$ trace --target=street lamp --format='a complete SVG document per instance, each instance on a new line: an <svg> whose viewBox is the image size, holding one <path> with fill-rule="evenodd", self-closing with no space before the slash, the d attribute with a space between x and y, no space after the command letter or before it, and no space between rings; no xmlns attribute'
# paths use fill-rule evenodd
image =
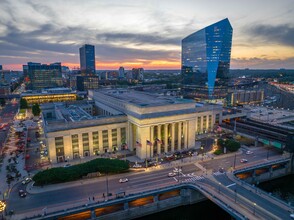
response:
<svg viewBox="0 0 294 220"><path fill-rule="evenodd" d="M235 152L234 160L234 164L233 168L235 169L236 163L236 154Z"/></svg>
<svg viewBox="0 0 294 220"><path fill-rule="evenodd" d="M258 204L254 203L253 204L253 215L255 215L256 209L256 205Z"/></svg>
<svg viewBox="0 0 294 220"><path fill-rule="evenodd" d="M106 172L106 194L108 200L109 191L108 180L108 172Z"/></svg>

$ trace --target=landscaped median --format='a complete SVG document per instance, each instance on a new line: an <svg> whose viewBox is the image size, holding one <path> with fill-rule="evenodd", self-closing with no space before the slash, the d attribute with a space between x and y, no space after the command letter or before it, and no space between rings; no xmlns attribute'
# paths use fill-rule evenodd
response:
<svg viewBox="0 0 294 220"><path fill-rule="evenodd" d="M66 182L73 181L81 179L89 174L98 172L103 174L107 173L112 174L127 172L129 168L129 163L130 162L116 159L98 158L87 162L80 164L67 167L63 167L53 168L39 172L32 178L35 182L34 186L40 186L49 184L53 184Z"/></svg>

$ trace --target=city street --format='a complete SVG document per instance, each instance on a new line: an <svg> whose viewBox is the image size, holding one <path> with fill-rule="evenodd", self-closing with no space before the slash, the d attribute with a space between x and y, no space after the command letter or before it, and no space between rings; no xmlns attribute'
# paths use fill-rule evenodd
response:
<svg viewBox="0 0 294 220"><path fill-rule="evenodd" d="M198 156L198 161L204 168L200 169L198 163L183 163L176 161L178 165L165 165L164 169L158 167L148 168L147 172L144 169L140 172L106 176L101 177L89 180L81 180L74 183L57 184L56 186L44 186L43 188L37 187L38 190L27 188L28 192L27 196L24 198L20 198L17 191L20 189L26 190L26 186L18 184L12 189L8 203L8 210L17 210L18 213L28 212L32 211L37 212L41 210L45 207L52 210L58 210L60 206L74 207L81 204L85 204L89 202L89 196L91 199L94 195L96 201L102 201L107 198L103 197L103 195L107 195L107 181L108 183L108 192L113 194L109 199L114 198L116 193L119 191L125 192L127 194L131 194L142 191L152 189L157 186L176 184L178 180L183 181L191 179L201 179L206 175L215 172L215 176L219 174L218 168L222 167L228 169L230 169L235 157L236 156L233 153L226 158L213 159L209 158L201 162L202 156ZM247 155L243 152L238 153L236 157L236 168L240 168L247 165L258 163L265 160L266 153L268 152L263 149L255 149L253 154ZM174 168L179 168L182 167L182 171L175 177L168 177L167 174L173 171ZM240 163L240 158L248 158L248 163L244 164ZM119 183L119 179L127 177L129 181L125 183ZM269 155L270 155L269 159L277 155L275 151L270 151ZM28 187L31 187L30 183Z"/></svg>

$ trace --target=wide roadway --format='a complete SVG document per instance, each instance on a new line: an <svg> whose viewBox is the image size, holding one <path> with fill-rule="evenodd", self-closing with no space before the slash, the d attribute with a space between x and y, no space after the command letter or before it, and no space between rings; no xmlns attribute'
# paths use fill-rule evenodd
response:
<svg viewBox="0 0 294 220"><path fill-rule="evenodd" d="M194 173L194 175L204 175L204 172L193 164L188 164L184 165L179 162L179 166L182 167L182 171L179 176L173 177L169 177L166 175L178 166L172 166L164 169L150 168L146 171L138 172L132 172L124 174L104 176L97 178L97 181L90 183L86 183L82 180L77 182L78 185L71 187L53 190L35 194L29 194L29 192L25 198L20 198L18 194L18 189L25 189L25 186L20 183L14 186L10 193L10 197L8 201L8 210L13 210L17 213L22 213L34 211L40 211L45 207L54 209L66 205L78 206L76 204L85 204L89 202L88 199L94 196L96 201L103 201L103 194L106 195L107 187L107 178L108 180L108 192L114 195L120 191L130 194L170 185L176 184L178 178L186 178L181 175ZM235 154L232 154L225 158L213 159L207 161L199 162L207 169L216 171L221 167L227 170L231 168L235 159ZM267 153L264 149L256 149L253 154L247 155L246 156L245 151L240 155L236 155L236 168L240 168L246 165L239 162L242 157L248 159L247 165L264 161L266 163ZM119 183L119 178L129 178L129 182L123 183ZM269 159L278 153L270 149L269 154ZM44 190L46 190L46 186L44 186Z"/></svg>
<svg viewBox="0 0 294 220"><path fill-rule="evenodd" d="M164 169L152 169L148 168L148 171L144 171L135 173L130 172L125 174L104 176L97 178L97 181L93 183L89 183L85 184L85 181L79 181L79 185L72 187L34 194L29 194L29 192L25 198L20 198L18 194L18 189L25 189L25 187L20 183L15 186L12 190L8 202L8 210L13 210L17 213L21 213L41 210L46 207L49 208L59 207L59 206L71 204L75 207L75 204L88 203L88 198L92 198L94 196L96 201L98 200L103 201L103 192L106 196L107 187L106 180L108 177L108 191L114 195L119 191L123 191L127 194L153 189L157 186L171 185L177 183L176 179L172 177L168 177L167 174L175 168L171 166L170 168ZM182 165L182 173L191 173L199 171L199 170L194 164ZM129 178L129 182L123 183L119 183L119 178Z"/></svg>

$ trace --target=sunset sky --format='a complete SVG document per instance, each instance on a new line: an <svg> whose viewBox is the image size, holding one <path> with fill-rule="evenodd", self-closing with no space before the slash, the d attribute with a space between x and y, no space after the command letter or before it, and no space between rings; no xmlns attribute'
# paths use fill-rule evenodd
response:
<svg viewBox="0 0 294 220"><path fill-rule="evenodd" d="M142 67L146 69L180 69L181 55L181 40L188 35L213 23L225 18L229 19L233 28L233 41L231 59L231 68L261 68L268 69L281 68L294 69L294 0L288 0L195 0L84 0L0 0L0 63L5 69L22 70L22 65L30 61L45 63L59 62L72 68L79 68L79 47L86 43L95 45L96 57L96 69L118 69L120 65L128 69L135 67Z"/></svg>

